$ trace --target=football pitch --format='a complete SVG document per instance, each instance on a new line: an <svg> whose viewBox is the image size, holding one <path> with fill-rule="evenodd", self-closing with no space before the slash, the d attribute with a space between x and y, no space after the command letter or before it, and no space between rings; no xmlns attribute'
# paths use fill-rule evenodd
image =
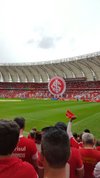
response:
<svg viewBox="0 0 100 178"><path fill-rule="evenodd" d="M38 100L32 99L21 99L23 100L17 99L18 100L12 99L3 99L5 100L0 100L0 119L9 119L11 120L15 118L16 117L24 117L26 120L26 126L25 131L26 133L31 130L31 128L35 127L36 128L40 131L42 127L54 125L56 122L61 121L65 122L66 124L68 123L68 119L65 114L67 109L70 109L77 117L77 119L73 121L72 126L72 131L75 132L80 133L86 128L90 129L90 131L97 137L95 138L100 138L100 103L96 103L79 101L63 101L57 100L59 101L51 100L42 100L36 99Z"/></svg>

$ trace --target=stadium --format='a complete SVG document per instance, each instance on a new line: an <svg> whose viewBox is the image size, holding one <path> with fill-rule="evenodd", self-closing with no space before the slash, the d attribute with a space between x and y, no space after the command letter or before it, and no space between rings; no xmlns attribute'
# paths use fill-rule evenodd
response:
<svg viewBox="0 0 100 178"><path fill-rule="evenodd" d="M99 101L100 103L100 52L96 52L98 53L93 53L76 57L56 60L57 61L41 62L36 63L6 64L0 64L0 105L1 109L0 118L6 118L11 119L17 116L22 116L26 118L27 125L26 129L26 133L34 126L40 129L45 126L52 125L57 121L62 121L66 122L66 118L65 115L66 109L70 109L76 114L78 118L73 125L73 131L80 132L86 128L91 129L94 134L99 138L99 120L100 114L99 110L100 106ZM63 78L66 84L66 89L62 95L58 97L54 96L50 92L48 88L48 84L51 79L57 76ZM55 97L59 101L54 101ZM5 100L7 102L1 102ZM93 126L95 122L95 127Z"/></svg>

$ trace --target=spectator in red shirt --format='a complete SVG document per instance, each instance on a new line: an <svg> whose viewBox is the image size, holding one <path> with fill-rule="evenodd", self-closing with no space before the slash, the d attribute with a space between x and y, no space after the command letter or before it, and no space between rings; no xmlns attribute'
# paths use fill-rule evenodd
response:
<svg viewBox="0 0 100 178"><path fill-rule="evenodd" d="M13 156L12 153L14 149L15 148L19 138L19 128L17 124L13 121L0 120L0 178L33 178L38 178L37 174L35 170L32 165L26 162L24 162L18 158Z"/></svg>
<svg viewBox="0 0 100 178"><path fill-rule="evenodd" d="M23 137L23 133L25 126L25 119L22 117L18 117L13 120L18 124L20 128L20 132L19 139L18 143L13 153L15 155L20 158L24 161L26 161L32 164L35 168L37 171L37 165L38 153L35 142L33 140L29 139L24 136Z"/></svg>
<svg viewBox="0 0 100 178"><path fill-rule="evenodd" d="M68 161L70 153L69 139L67 133L61 129L60 129L56 127L50 127L43 135L42 137L41 148L42 155L41 155L44 168L44 178L69 178L69 164L65 162L67 162Z"/></svg>
<svg viewBox="0 0 100 178"><path fill-rule="evenodd" d="M35 141L36 133L37 131L33 129L32 128L28 135L28 138L31 139Z"/></svg>
<svg viewBox="0 0 100 178"><path fill-rule="evenodd" d="M94 146L95 144L95 139L93 135L94 134L88 133L84 133L82 136L83 146L84 147L79 149L80 151L81 156L84 164L84 169L85 171L84 178L93 178L93 171L95 166L98 161L100 161L100 152L96 150Z"/></svg>
<svg viewBox="0 0 100 178"><path fill-rule="evenodd" d="M70 178L83 178L84 172L84 167L81 157L79 150L77 148L71 147L70 153L70 157L68 162L70 166Z"/></svg>

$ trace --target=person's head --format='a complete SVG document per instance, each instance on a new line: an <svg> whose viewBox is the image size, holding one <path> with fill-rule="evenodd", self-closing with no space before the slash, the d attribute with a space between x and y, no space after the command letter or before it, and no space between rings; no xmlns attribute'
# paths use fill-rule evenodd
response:
<svg viewBox="0 0 100 178"><path fill-rule="evenodd" d="M41 144L41 150L44 160L46 160L46 163L50 166L48 167L55 168L63 168L66 164L67 160L68 161L70 154L69 138L66 132L61 129L58 128L54 126L55 127L51 127L43 134Z"/></svg>
<svg viewBox="0 0 100 178"><path fill-rule="evenodd" d="M34 139L35 139L36 135L36 131L35 131L32 129L29 133L30 137Z"/></svg>
<svg viewBox="0 0 100 178"><path fill-rule="evenodd" d="M18 125L20 128L21 129L23 129L24 131L25 125L25 119L22 117L17 117L15 118L14 119L14 120Z"/></svg>
<svg viewBox="0 0 100 178"><path fill-rule="evenodd" d="M93 134L89 133L83 133L82 138L83 144L85 145L89 145L93 146L95 142L95 139Z"/></svg>
<svg viewBox="0 0 100 178"><path fill-rule="evenodd" d="M85 134L86 133L90 133L90 130L88 129L84 129Z"/></svg>
<svg viewBox="0 0 100 178"><path fill-rule="evenodd" d="M73 136L77 141L78 135L75 131L73 134Z"/></svg>
<svg viewBox="0 0 100 178"><path fill-rule="evenodd" d="M95 165L94 172L94 177L96 178L100 178L100 161Z"/></svg>
<svg viewBox="0 0 100 178"><path fill-rule="evenodd" d="M19 135L19 127L14 121L0 120L0 156L6 156L12 153L15 148L18 141Z"/></svg>
<svg viewBox="0 0 100 178"><path fill-rule="evenodd" d="M65 132L67 129L67 125L63 122L58 122L54 125L57 127L64 130Z"/></svg>

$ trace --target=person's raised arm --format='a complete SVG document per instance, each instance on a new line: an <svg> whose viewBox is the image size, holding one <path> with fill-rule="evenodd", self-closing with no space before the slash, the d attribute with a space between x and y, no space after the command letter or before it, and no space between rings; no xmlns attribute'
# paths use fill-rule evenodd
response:
<svg viewBox="0 0 100 178"><path fill-rule="evenodd" d="M70 119L67 126L67 133L69 137L69 140L72 136L73 138L72 129L72 122L75 118L76 120L76 116L74 116L71 118Z"/></svg>

